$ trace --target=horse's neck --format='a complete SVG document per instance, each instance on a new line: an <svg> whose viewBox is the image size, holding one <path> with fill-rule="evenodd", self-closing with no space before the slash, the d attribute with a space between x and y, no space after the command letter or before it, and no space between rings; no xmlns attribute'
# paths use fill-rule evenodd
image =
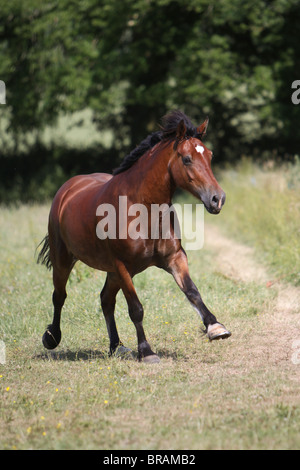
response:
<svg viewBox="0 0 300 470"><path fill-rule="evenodd" d="M168 169L169 161L171 157L171 151L169 146L162 151L153 148L139 159L124 175L124 179L130 192L136 200L138 202L146 204L157 204L170 203L176 187L172 179Z"/></svg>

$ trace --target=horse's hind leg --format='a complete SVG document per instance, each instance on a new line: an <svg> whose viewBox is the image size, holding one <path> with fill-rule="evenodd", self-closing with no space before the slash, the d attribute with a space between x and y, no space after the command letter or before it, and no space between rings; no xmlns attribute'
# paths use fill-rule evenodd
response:
<svg viewBox="0 0 300 470"><path fill-rule="evenodd" d="M137 335L139 360L144 362L151 363L155 363L160 361L158 356L153 352L147 340L146 339L143 327L143 317L144 313L142 304L139 300L134 287L131 276L126 268L123 263L117 261L116 266L120 281L120 285L126 299L128 306L129 315L131 319L135 326Z"/></svg>
<svg viewBox="0 0 300 470"><path fill-rule="evenodd" d="M67 296L65 287L71 271L74 265L74 258L68 253L66 247L61 240L54 254L54 248L51 252L51 243L50 246L50 254L53 271L53 281L54 289L52 297L54 311L53 322L47 328L42 338L43 344L47 349L53 349L57 347L61 339L60 321L61 315L61 311Z"/></svg>
<svg viewBox="0 0 300 470"><path fill-rule="evenodd" d="M118 277L115 273L107 273L106 281L102 291L100 295L101 303L102 310L106 321L107 329L110 341L110 354L115 354L119 356L125 355L131 352L131 350L125 347L120 340L117 329L115 321L114 313L116 300L116 296L120 288L120 283Z"/></svg>

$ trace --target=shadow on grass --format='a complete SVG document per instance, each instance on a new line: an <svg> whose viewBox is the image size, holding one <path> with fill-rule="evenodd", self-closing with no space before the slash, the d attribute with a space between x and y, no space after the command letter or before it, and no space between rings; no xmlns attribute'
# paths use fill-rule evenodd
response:
<svg viewBox="0 0 300 470"><path fill-rule="evenodd" d="M171 359L174 361L178 361L180 358L177 352L175 351L171 351L165 348L161 348L156 351L156 353L159 357L161 359Z"/></svg>
<svg viewBox="0 0 300 470"><path fill-rule="evenodd" d="M81 361L90 361L99 359L104 360L108 360L113 357L108 352L90 349L86 349L82 350L75 350L77 351L70 350L48 351L33 356L34 359L45 361L68 361L72 362ZM177 361L180 359L176 352L165 349L159 349L156 353L160 359L172 359L173 361ZM128 361L138 361L138 355L136 351L131 351L131 354L122 355L117 358Z"/></svg>
<svg viewBox="0 0 300 470"><path fill-rule="evenodd" d="M78 350L74 351L70 350L46 351L44 353L36 354L33 359L44 360L67 361L87 361L100 358L101 359L105 359L109 358L109 354L105 352L89 349L84 350Z"/></svg>
<svg viewBox="0 0 300 470"><path fill-rule="evenodd" d="M43 353L35 355L34 359L42 360L67 361L75 362L78 361L90 361L98 359L106 360L111 358L110 354L107 352L89 349L84 350L78 350L74 351L70 350L50 351L46 351ZM130 360L137 359L137 355L133 351L132 356L128 355L125 355L119 358L124 360Z"/></svg>

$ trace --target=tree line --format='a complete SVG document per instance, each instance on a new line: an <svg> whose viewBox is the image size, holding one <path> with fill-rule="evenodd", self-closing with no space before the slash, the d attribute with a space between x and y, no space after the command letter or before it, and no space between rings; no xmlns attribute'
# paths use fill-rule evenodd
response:
<svg viewBox="0 0 300 470"><path fill-rule="evenodd" d="M181 109L197 124L209 115L210 127L207 138L219 163L237 161L243 154L257 158L291 158L299 152L300 135L298 131L300 107L292 103L292 83L300 77L300 48L298 31L300 22L300 0L86 0L79 2L72 0L9 0L0 0L0 80L5 83L6 105L0 105L1 118L0 129L1 142L0 155L1 185L0 196L3 200L36 195L40 198L49 196L66 177L79 172L98 171L111 171L125 154L133 148L148 134L157 129L161 116L173 109ZM46 126L55 126L58 118L84 109L92 110L93 123L100 132L109 131L112 137L110 147L100 144L95 147L86 141L80 149L54 145L45 145L41 140L41 133Z"/></svg>

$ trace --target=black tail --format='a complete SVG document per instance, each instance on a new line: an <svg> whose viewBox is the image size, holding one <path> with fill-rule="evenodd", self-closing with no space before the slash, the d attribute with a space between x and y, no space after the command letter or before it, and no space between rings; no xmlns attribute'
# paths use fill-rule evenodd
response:
<svg viewBox="0 0 300 470"><path fill-rule="evenodd" d="M48 234L47 234L45 237L38 246L37 249L43 244L43 245L40 251L37 259L37 263L45 265L48 270L50 270L52 266L52 264L50 258L49 236Z"/></svg>

